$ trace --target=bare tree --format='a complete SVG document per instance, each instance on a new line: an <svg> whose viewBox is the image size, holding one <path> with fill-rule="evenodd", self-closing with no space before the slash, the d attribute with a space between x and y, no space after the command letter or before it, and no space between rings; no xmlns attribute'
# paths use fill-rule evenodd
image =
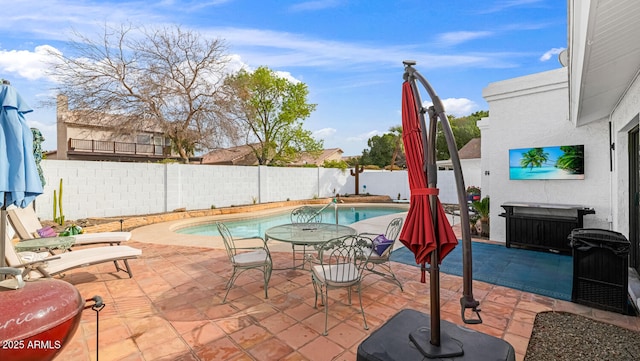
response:
<svg viewBox="0 0 640 361"><path fill-rule="evenodd" d="M218 39L210 40L193 31L184 30L179 26L150 30L125 26L115 29L105 26L104 36L99 42L77 32L71 42L72 54L68 56L61 53L52 53L56 61L51 68L60 81L58 91L67 96L71 107L81 110L89 123L112 126L122 134L131 134L150 128L160 129L171 140L173 148L185 162L197 150L235 144L239 136L237 124L227 116L230 95L224 82L228 58L224 42Z"/></svg>

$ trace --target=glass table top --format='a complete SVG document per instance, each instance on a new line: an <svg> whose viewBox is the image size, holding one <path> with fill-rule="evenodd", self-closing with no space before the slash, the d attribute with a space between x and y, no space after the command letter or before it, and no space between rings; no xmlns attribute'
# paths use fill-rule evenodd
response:
<svg viewBox="0 0 640 361"><path fill-rule="evenodd" d="M265 238L297 244L306 244L321 243L331 239L349 235L354 235L358 232L353 228L345 225L322 223L291 223L272 227L266 230L265 234Z"/></svg>
<svg viewBox="0 0 640 361"><path fill-rule="evenodd" d="M75 238L70 236L59 237L35 238L18 242L15 246L16 251L20 252L25 251L35 251L43 249L51 250L56 249L67 250L73 246L75 242Z"/></svg>

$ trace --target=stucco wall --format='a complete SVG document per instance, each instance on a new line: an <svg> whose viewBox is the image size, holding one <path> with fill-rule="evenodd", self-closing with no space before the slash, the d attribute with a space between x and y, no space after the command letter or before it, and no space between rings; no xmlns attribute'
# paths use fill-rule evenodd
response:
<svg viewBox="0 0 640 361"><path fill-rule="evenodd" d="M617 230L628 236L629 228L629 181L628 132L639 124L640 104L640 78L636 78L626 92L611 116L613 139L615 143L614 172L614 178L612 184L613 203L616 205L613 208L613 219Z"/></svg>
<svg viewBox="0 0 640 361"><path fill-rule="evenodd" d="M611 217L608 130L608 122L602 121L575 128L568 119L568 89L566 68L559 69L489 84L483 91L483 96L489 104L489 117L482 120L479 125L482 133L482 168L489 171L489 176L483 176L482 184L483 196L491 195L491 240L505 241L505 218L497 216L505 210L500 205L512 201L546 203L575 204L594 208L597 214L584 216L585 227L609 228ZM509 180L509 149L541 146L575 145L584 143L585 159L585 180Z"/></svg>

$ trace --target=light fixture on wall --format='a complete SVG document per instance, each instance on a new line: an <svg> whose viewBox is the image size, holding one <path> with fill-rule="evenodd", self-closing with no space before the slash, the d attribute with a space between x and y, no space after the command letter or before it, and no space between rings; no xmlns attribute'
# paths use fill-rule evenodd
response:
<svg viewBox="0 0 640 361"><path fill-rule="evenodd" d="M488 171L484 171L484 175L487 176L491 175L490 174L490 171L486 170Z"/></svg>

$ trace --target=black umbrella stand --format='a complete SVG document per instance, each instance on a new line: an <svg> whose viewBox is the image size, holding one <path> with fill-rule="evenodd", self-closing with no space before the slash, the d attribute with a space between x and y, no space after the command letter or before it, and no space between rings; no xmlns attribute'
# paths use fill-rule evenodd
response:
<svg viewBox="0 0 640 361"><path fill-rule="evenodd" d="M437 245L430 256L431 262L429 269L430 277L430 315L407 309L400 311L358 346L357 361L363 361L441 359L498 360L515 360L515 352L512 346L504 340L441 320L440 313L440 285L438 223L437 195L430 195L429 198ZM437 188L437 172L435 151L437 122L440 121L452 161L460 210L463 254L463 295L460 300L462 321L466 324L478 324L482 323L478 301L473 297L472 280L472 263L471 240L468 209L463 176L455 140L442 103L434 90L423 76L413 67L417 62L410 60L403 61L405 68L404 79L411 83L420 122L424 159L423 169L427 177L429 188ZM417 85L418 82L425 88L434 104L428 108L423 107ZM472 317L467 319L466 312L470 308ZM429 123L427 128L425 114L429 115ZM407 333L409 340L407 344Z"/></svg>

